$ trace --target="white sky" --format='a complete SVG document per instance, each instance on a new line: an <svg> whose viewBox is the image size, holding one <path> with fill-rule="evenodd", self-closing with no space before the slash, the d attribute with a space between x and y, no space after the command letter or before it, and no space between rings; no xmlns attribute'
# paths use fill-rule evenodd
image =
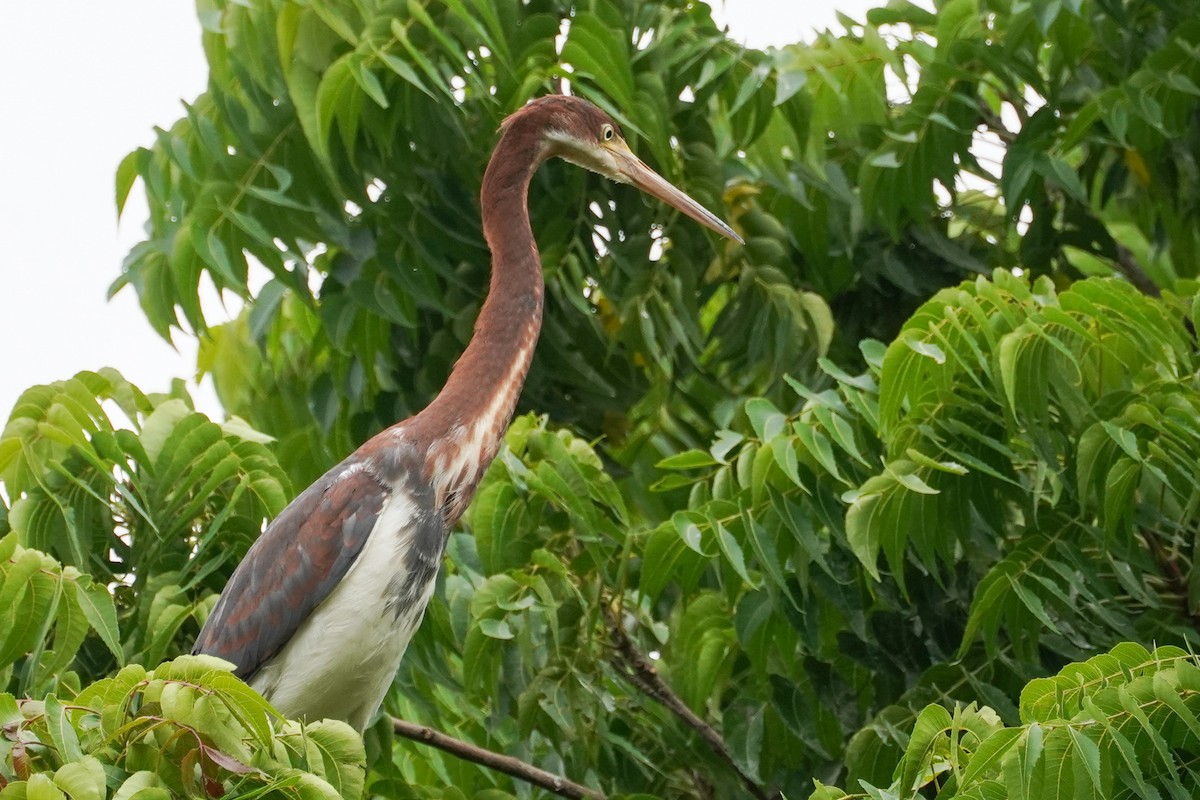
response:
<svg viewBox="0 0 1200 800"><path fill-rule="evenodd" d="M207 78L193 2L158 0L37 0L26 2L0 2L0 339L9 346L0 356L0 425L24 388L72 376L78 370L114 366L144 391L165 391L172 377L194 374L195 343L177 334L177 351L154 334L128 287L109 302L105 294L130 246L137 242L147 213L140 186L135 186L118 230L114 201L114 172L119 161L134 148L153 143L153 126L169 127L182 113L180 99L191 99L203 91ZM717 21L729 26L734 37L754 46L783 45L836 24L835 8L859 20L882 0L714 0ZM221 412L209 385L193 392L201 409L216 417Z"/></svg>

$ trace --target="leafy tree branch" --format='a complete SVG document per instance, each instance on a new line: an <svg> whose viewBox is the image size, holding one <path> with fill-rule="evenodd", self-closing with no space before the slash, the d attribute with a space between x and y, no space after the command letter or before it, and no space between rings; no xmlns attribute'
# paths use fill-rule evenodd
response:
<svg viewBox="0 0 1200 800"><path fill-rule="evenodd" d="M457 757L503 773L548 791L556 795L577 800L604 800L604 794L554 774L544 771L518 759L491 751L452 737L431 728L392 717L391 724L396 735L440 749Z"/></svg>
<svg viewBox="0 0 1200 800"><path fill-rule="evenodd" d="M608 613L608 626L616 651L615 657L625 676L646 695L666 708L697 734L713 752L735 772L748 793L759 800L770 800L781 797L778 792L765 789L746 773L733 757L727 745L718 731L694 713L660 676L656 667L637 646L614 616Z"/></svg>
<svg viewBox="0 0 1200 800"><path fill-rule="evenodd" d="M437 392L473 326L488 276L476 198L497 125L531 96L567 87L613 111L641 157L737 226L746 246L726 246L619 187L547 163L530 186L531 213L547 280L544 330L516 420L463 525L450 535L440 586L406 658L387 712L585 780L596 793L691 799L812 794L813 779L904 796L1038 796L1037 785L1077 786L1093 796L1191 796L1196 749L1194 666L1169 647L1197 649L1198 357L1200 24L1190 4L1097 2L882 4L849 28L765 52L738 46L693 2L502 2L212 1L202 8L209 89L117 170L118 203L143 190L151 208L146 237L123 264L113 291L133 291L159 335L195 335L229 419L197 415L182 384L147 392L104 368L26 391L0 436L0 693L0 765L8 797L186 794L277 796L358 794L356 774L384 794L508 797L495 770L435 748L395 748L371 738L365 755L335 733L262 735L254 701L221 674L148 682L151 698L121 682L185 651L238 557L289 497L375 432L418 410ZM617 593L662 659L650 663L625 633L596 635L598 599ZM237 320L216 319L198 298L209 283L246 301ZM97 729L137 737L117 754L96 744ZM981 123L1002 133L1000 147L977 153ZM1078 704L1051 707L1045 676Z"/></svg>

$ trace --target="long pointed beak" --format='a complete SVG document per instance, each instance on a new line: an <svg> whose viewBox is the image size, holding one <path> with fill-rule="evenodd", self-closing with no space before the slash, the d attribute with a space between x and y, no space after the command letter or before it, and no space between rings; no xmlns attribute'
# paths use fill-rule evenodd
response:
<svg viewBox="0 0 1200 800"><path fill-rule="evenodd" d="M620 178L648 194L675 208L710 229L740 244L744 244L744 240L726 223L706 208L652 170L621 142L619 145L608 144L609 150L615 157Z"/></svg>

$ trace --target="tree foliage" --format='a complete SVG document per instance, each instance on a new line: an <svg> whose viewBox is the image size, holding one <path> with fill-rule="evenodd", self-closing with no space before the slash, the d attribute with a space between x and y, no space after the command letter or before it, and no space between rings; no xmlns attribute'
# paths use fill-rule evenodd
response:
<svg viewBox="0 0 1200 800"><path fill-rule="evenodd" d="M175 125L121 163L118 207L141 181L152 216L113 289L132 286L160 335L196 335L230 420L218 424L193 411L184 390L148 396L105 369L25 393L0 438L0 475L12 507L0 507L0 691L2 795L106 794L370 793L388 797L529 797L530 788L475 761L395 739L387 717L367 732L365 756L338 726L286 726L215 664L183 658L146 670L184 651L244 548L293 493L362 440L431 399L471 333L488 267L475 197L497 124L531 96L566 87L611 111L651 166L735 222L747 245L729 246L631 192L555 163L541 169L529 198L547 281L546 323L517 421L450 546L437 593L386 703L386 711L612 795L846 797L833 783L873 797L1190 796L1195 793L1198 573L1195 557L1200 449L1196 277L1200 262L1200 29L1189 2L943 0L931 11L894 1L836 34L766 52L740 48L715 27L703 3L209 0L198 4L212 80ZM236 320L209 319L198 298L203 281L246 301Z"/></svg>
<svg viewBox="0 0 1200 800"><path fill-rule="evenodd" d="M971 704L949 710L935 703L925 707L918 716L891 785L885 791L864 783L868 796L906 798L921 796L966 798L1055 797L1098 798L1125 797L1193 797L1197 790L1195 762L1200 736L1198 712L1200 677L1195 656L1175 647L1159 647L1152 652L1127 642L1081 663L1069 665L1055 676L1036 679L1026 686L1020 696L1020 724L1006 726L992 709ZM849 796L837 789L818 784L811 800L835 800Z"/></svg>
<svg viewBox="0 0 1200 800"><path fill-rule="evenodd" d="M38 592L31 583L22 594L17 579L13 588L30 606L14 603L2 612L27 623L70 607L70 583L101 642L87 642L79 656L82 675L98 677L129 661L153 665L190 647L195 631L188 623L207 613L216 598L208 597L260 532L264 521L282 510L292 489L267 444L270 440L235 417L220 425L191 409L191 400L179 385L171 395L145 395L111 368L29 389L19 399L0 438L0 476L13 503L6 519L24 548L43 553L64 565L59 589ZM53 687L35 680L36 651L26 665L18 689L24 693ZM73 632L69 649L55 644L67 667L80 643ZM39 666L47 679L56 672Z"/></svg>
<svg viewBox="0 0 1200 800"><path fill-rule="evenodd" d="M228 663L201 656L184 656L148 671L134 664L62 700L52 692L42 700L17 702L11 694L0 694L0 716L6 735L0 749L16 780L4 787L3 796L17 800L113 798L258 797L336 800L362 795L365 758L361 740L347 724L330 720L306 725L282 721L259 695L230 674Z"/></svg>

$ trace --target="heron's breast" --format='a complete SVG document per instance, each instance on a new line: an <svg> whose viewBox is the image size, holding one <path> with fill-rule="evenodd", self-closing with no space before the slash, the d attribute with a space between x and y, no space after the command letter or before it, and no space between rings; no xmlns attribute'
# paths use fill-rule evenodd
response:
<svg viewBox="0 0 1200 800"><path fill-rule="evenodd" d="M512 416L531 361L536 339L536 326L529 326L520 346L509 358L509 362L497 380L481 381L476 403L470 407L459 409L461 422L452 426L430 446L431 468L430 476L445 527L453 526L467 508L484 473L498 452Z"/></svg>
<svg viewBox="0 0 1200 800"><path fill-rule="evenodd" d="M314 719L332 716L344 717L344 709L363 707L369 716L383 699L433 592L445 540L444 531L438 521L441 516L406 492L393 493L381 510L375 526L361 552L340 583L314 611L280 653L252 683L286 715Z"/></svg>

